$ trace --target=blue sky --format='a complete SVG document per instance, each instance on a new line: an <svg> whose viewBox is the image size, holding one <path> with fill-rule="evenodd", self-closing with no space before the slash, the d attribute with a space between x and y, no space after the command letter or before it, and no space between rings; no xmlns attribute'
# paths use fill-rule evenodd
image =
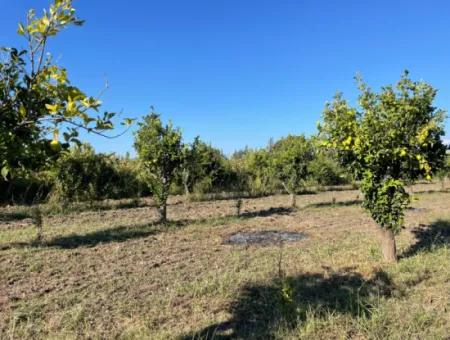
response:
<svg viewBox="0 0 450 340"><path fill-rule="evenodd" d="M149 1L139 0L117 1L74 1L80 17L86 20L85 26L66 30L50 44L50 50L60 65L67 68L72 82L88 93L95 95L102 89L107 78L110 87L102 99L106 110L123 111L124 116L137 118L149 112L152 104L165 120L169 119L182 128L186 142L197 136L228 153L245 146L262 147L272 137L276 139L287 134L313 134L326 101L331 99L336 91L343 91L346 98L354 101L357 94L353 77L358 71L373 88L396 81L404 69L410 69L412 79L423 79L439 89L436 106L450 110L450 2L446 0L423 1L305 0L290 1L240 0L179 0ZM24 19L28 7L41 11L50 1L36 0L4 1L0 15L0 45L23 46L24 42L16 34L17 22ZM133 135L131 131L116 140L86 137L100 151L133 152ZM450 123L446 121L446 135L450 136Z"/></svg>

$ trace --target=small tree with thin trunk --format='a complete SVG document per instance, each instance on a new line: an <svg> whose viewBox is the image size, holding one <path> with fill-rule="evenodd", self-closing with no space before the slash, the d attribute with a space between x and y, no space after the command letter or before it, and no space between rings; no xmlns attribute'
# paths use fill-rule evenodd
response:
<svg viewBox="0 0 450 340"><path fill-rule="evenodd" d="M180 168L183 160L183 153L182 136L181 131L170 123L163 125L158 114L152 113L145 117L139 124L139 128L135 134L135 147L143 169L143 176L148 183L159 212L160 222L164 224L167 222L167 202L170 186L177 172Z"/></svg>
<svg viewBox="0 0 450 340"><path fill-rule="evenodd" d="M356 178L362 182L360 188L364 196L363 205L370 213L375 222L379 225L381 233L383 259L390 262L396 261L395 235L404 227L404 210L410 203L409 195L405 189L406 183L411 183L422 177L430 179L432 174L442 166L445 155L445 148L441 140L443 133L444 112L435 108L433 102L437 91L425 82L414 82L408 78L408 72L405 72L395 87L389 86L383 87L380 93L373 92L362 80L358 78L360 92L359 101L360 109L351 108L341 95L337 94L332 103L327 104L323 114L323 124L319 124L319 131L325 140L324 145L337 151L341 162L354 172Z"/></svg>
<svg viewBox="0 0 450 340"><path fill-rule="evenodd" d="M281 139L275 143L272 149L275 172L276 177L279 179L285 189L290 195L290 204L292 207L296 207L296 194L301 188L308 174L308 166L314 157L314 150L311 142L302 135L298 136L290 135Z"/></svg>

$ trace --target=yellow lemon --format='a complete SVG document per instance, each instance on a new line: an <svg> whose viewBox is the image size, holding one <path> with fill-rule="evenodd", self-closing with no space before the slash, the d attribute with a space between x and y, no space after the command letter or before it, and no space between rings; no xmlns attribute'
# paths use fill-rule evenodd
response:
<svg viewBox="0 0 450 340"><path fill-rule="evenodd" d="M52 140L50 143L51 149L55 151L59 151L61 147L60 142L56 140Z"/></svg>

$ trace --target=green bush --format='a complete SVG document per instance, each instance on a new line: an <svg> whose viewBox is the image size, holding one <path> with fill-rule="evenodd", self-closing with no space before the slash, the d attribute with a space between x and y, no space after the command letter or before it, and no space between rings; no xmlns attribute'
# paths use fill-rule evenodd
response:
<svg viewBox="0 0 450 340"><path fill-rule="evenodd" d="M39 173L19 174L17 177L11 178L7 181L0 178L0 203L9 204L17 203L18 204L29 204L41 202L45 200L53 187L53 181L47 172L37 172Z"/></svg>
<svg viewBox="0 0 450 340"><path fill-rule="evenodd" d="M197 137L191 145L185 145L183 162L181 171L178 173L173 190L179 193L184 190L185 194L193 193L199 195L210 193L215 193L225 191L240 191L242 186L240 182L239 174L232 166L229 159L219 150L203 142Z"/></svg>
<svg viewBox="0 0 450 340"><path fill-rule="evenodd" d="M92 201L110 198L114 199L136 197L140 196L144 193L148 193L148 189L138 177L137 166L134 162L128 159L123 160L113 155L96 154L91 146L83 144L79 147L75 147L61 157L57 163L54 172L54 186L51 198L57 201L68 202Z"/></svg>
<svg viewBox="0 0 450 340"><path fill-rule="evenodd" d="M263 149L256 150L250 149L245 149L235 153L231 159L232 165L235 170L236 176L238 180L240 190L248 192L252 196L266 195L274 192L276 188L279 184L274 173L273 160L273 156L270 151Z"/></svg>
<svg viewBox="0 0 450 340"><path fill-rule="evenodd" d="M341 185L350 183L350 180L349 176L339 164L338 162L329 157L321 155L318 155L309 165L309 170L311 178L315 183L321 186Z"/></svg>

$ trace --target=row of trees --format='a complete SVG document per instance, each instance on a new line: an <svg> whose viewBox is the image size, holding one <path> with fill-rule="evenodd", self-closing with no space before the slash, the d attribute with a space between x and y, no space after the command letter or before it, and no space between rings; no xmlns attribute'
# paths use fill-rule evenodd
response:
<svg viewBox="0 0 450 340"><path fill-rule="evenodd" d="M431 86L422 82L411 82L406 72L397 85L397 92L390 86L384 88L380 94L375 94L360 80L361 113L350 107L340 94L325 108L323 124L319 126L319 136L309 139L302 135L296 136L290 135L259 150L245 150L234 153L226 167L226 159L218 151L203 143L197 137L191 145L183 145L181 130L171 124L163 125L158 114L152 113L143 119L135 136L135 146L143 173L159 209L161 221L165 223L167 200L171 186L179 177L187 195L199 183L209 182L210 187L233 188L242 191L246 189L253 193L270 194L282 187L291 197L291 206L296 207L296 194L302 189L309 178L314 178L317 184L340 184L351 176L362 183L360 187L365 197L364 206L382 228L385 242L385 257L395 258L395 235L403 225L403 213L410 200L404 186L421 178L430 180L432 175L444 176L449 171L445 161L446 149L442 142L444 113L431 105L436 92ZM344 168L348 170L346 178Z"/></svg>
<svg viewBox="0 0 450 340"><path fill-rule="evenodd" d="M395 234L403 228L404 210L411 200L404 187L420 178L430 179L444 169L445 147L443 142L445 113L433 106L436 90L428 83L411 81L406 72L396 85L383 87L379 93L372 91L362 80L358 79L360 94L358 107L353 107L339 94L325 108L318 136L310 140L302 136L288 136L262 150L246 150L236 153L228 163L221 153L197 139L190 145L183 144L181 131L170 124L164 125L157 114L152 113L141 121L135 136L135 146L138 156L139 179L148 187L157 202L162 222L166 221L166 202L172 184L178 181L188 193L198 186L242 188L242 182L249 183L253 191L270 192L280 184L290 195L295 206L295 194L313 171L327 175L331 169L339 169L336 160L361 183L360 188L364 196L364 205L380 228L382 233L384 258L391 261L395 260ZM92 186L87 192L95 192L97 188L109 188L103 181L107 178L126 178L115 162L87 150L78 150L62 156L72 143L78 144L78 129L108 137L104 132L113 128L112 120L115 114L110 112L98 114L101 104L99 99L87 95L68 81L67 70L55 64L46 50L48 40L70 25L81 25L82 21L77 18L71 0L56 0L39 18L33 10L29 12L25 24L19 24L18 33L26 39L28 49L2 48L3 55L0 64L0 171L4 185L39 169L52 168L56 170L57 188L63 197L78 199L74 187ZM88 181L77 179L76 175L89 177ZM236 176L236 169L247 176ZM133 121L126 119L122 124L129 125ZM105 194L99 189L98 198Z"/></svg>
<svg viewBox="0 0 450 340"><path fill-rule="evenodd" d="M351 176L337 162L333 156L317 148L317 143L302 136L289 136L265 148L257 149L246 149L236 152L230 157L225 156L221 151L202 141L198 137L191 143L181 143L171 152L178 153L176 166L167 189L170 194L184 194L186 201L207 198L209 194L256 197L284 191L291 194L291 205L295 207L295 194L307 187L320 189L329 186L351 183ZM0 179L0 203L36 203L48 200L57 203L67 204L71 202L95 201L107 199L137 198L152 195L153 191L149 184L148 171L142 166L145 162L127 155L123 157L112 154L97 153L89 144L80 144L60 152L52 162L43 167L33 170L22 171L7 181ZM305 155L307 162L303 161L292 148L307 146ZM156 114L153 119L160 119Z"/></svg>
<svg viewBox="0 0 450 340"><path fill-rule="evenodd" d="M172 123L164 125L157 113L151 113L142 120L135 135L135 146L141 166L143 177L148 184L159 209L161 221L166 222L167 201L172 185L178 181L182 184L186 197L196 188L204 192L215 190L246 191L253 195L264 195L283 189L291 195L291 207L296 207L296 194L303 189L308 179L315 179L317 183L323 185L340 184L346 180L343 170L332 157L332 153L323 152L317 148L315 139L309 139L302 135L298 136L290 135L265 148L258 150L247 149L235 153L229 160L219 151L204 143L197 137L192 144L183 144L181 130L173 127Z"/></svg>

